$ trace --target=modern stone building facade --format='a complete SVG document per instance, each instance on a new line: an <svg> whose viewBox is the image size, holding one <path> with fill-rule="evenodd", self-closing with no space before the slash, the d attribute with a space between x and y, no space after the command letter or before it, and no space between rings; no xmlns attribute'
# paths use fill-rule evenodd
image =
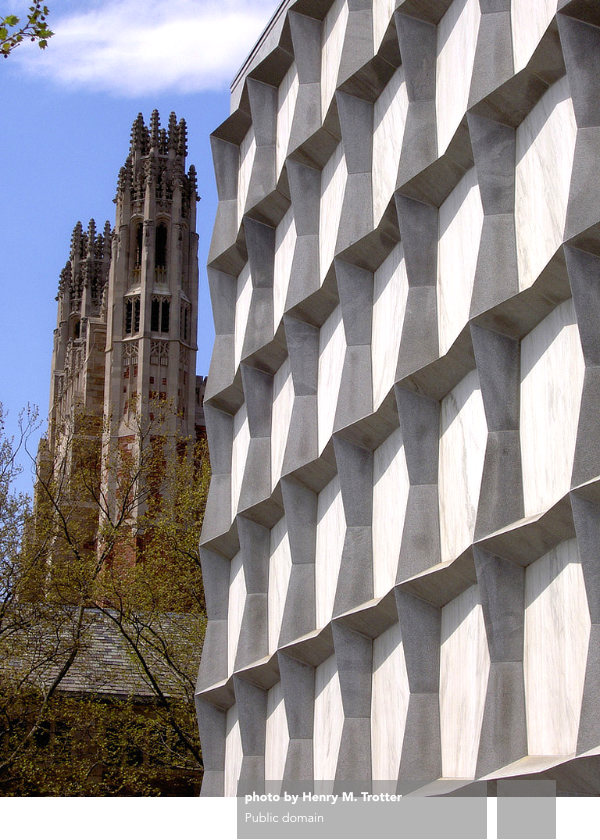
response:
<svg viewBox="0 0 600 840"><path fill-rule="evenodd" d="M205 766L204 795L233 795L271 780L462 780L544 773L568 793L598 792L600 740L600 190L600 9L591 0L299 0L282 4L232 86L232 114L211 137L220 199L208 268L217 334L205 405L213 474L203 534L203 568L209 619L197 696Z"/></svg>
<svg viewBox="0 0 600 840"><path fill-rule="evenodd" d="M154 111L147 127L140 113L132 126L130 152L119 175L116 198L116 224L113 231L108 221L99 235L92 219L86 232L78 222L73 232L68 263L62 271L58 291L58 310L52 357L48 435L39 452L40 469L48 471L58 460L66 471L77 468L72 456L80 438L87 453L103 444L105 496L111 498L111 481L115 478L107 467L111 451L131 445L138 427L149 422L153 404L169 404L173 408L166 433L178 432L192 438L205 431L202 404L205 380L196 376L198 282L196 218L196 172L192 165L186 173L187 125L171 113L167 128L161 128L158 112ZM94 541L98 525L98 506L87 512L90 541Z"/></svg>

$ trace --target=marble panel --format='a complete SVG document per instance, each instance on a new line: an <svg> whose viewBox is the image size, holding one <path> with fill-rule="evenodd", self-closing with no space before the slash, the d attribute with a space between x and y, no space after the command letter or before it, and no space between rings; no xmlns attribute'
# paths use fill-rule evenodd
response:
<svg viewBox="0 0 600 840"><path fill-rule="evenodd" d="M520 433L522 457L524 508L525 517L535 514L548 508L570 489L585 366L572 298L555 309L521 341Z"/></svg>
<svg viewBox="0 0 600 840"><path fill-rule="evenodd" d="M314 736L313 745L314 780L329 781L335 779L338 758L343 728L344 716L340 685L335 656L333 655L318 666L315 670Z"/></svg>
<svg viewBox="0 0 600 840"><path fill-rule="evenodd" d="M442 776L450 778L473 778L475 774L479 744L484 712L490 663L483 613L480 601L479 588L475 585L466 590L442 608L440 662L440 714L442 761Z"/></svg>
<svg viewBox="0 0 600 840"><path fill-rule="evenodd" d="M234 704L227 712L226 721L225 758L224 787L224 796L233 797L237 795L237 787L242 765L243 754L239 720L237 705Z"/></svg>
<svg viewBox="0 0 600 840"><path fill-rule="evenodd" d="M231 478L231 505L232 515L235 515L238 507L246 462L250 443L250 433L246 403L244 403L234 416L233 423L233 432Z"/></svg>
<svg viewBox="0 0 600 840"><path fill-rule="evenodd" d="M276 140L276 175L278 179L284 164L289 142L296 103L298 94L299 82L296 65L292 64L280 85L278 90Z"/></svg>
<svg viewBox="0 0 600 840"><path fill-rule="evenodd" d="M439 498L441 557L442 562L454 559L472 543L473 539L488 433L478 374L474 369L441 401L439 461Z"/></svg>
<svg viewBox="0 0 600 840"><path fill-rule="evenodd" d="M289 742L289 733L285 708L283 688L281 682L277 682L267 693L267 706L265 752L265 780L279 781L283 780Z"/></svg>
<svg viewBox="0 0 600 840"><path fill-rule="evenodd" d="M236 370L240 362L248 320L252 293L252 285L250 269L250 264L246 263L237 278L235 318L234 353L234 363Z"/></svg>
<svg viewBox="0 0 600 840"><path fill-rule="evenodd" d="M557 11L557 0L511 0L511 22L514 63L514 72L518 73L527 65L540 40Z"/></svg>
<svg viewBox="0 0 600 840"><path fill-rule="evenodd" d="M373 575L374 597L381 597L395 586L407 502L410 485L401 430L397 429L374 451L373 472L373 520L372 529L373 551Z"/></svg>
<svg viewBox="0 0 600 840"><path fill-rule="evenodd" d="M484 216L475 167L472 167L463 177L441 206L439 212L439 235L437 281L439 336L441 354L446 353L468 321Z"/></svg>
<svg viewBox="0 0 600 840"><path fill-rule="evenodd" d="M275 374L273 381L273 397L271 429L271 484L273 489L280 479L294 399L294 390L289 357Z"/></svg>
<svg viewBox="0 0 600 840"><path fill-rule="evenodd" d="M520 290L532 285L563 241L577 129L568 80L566 75L549 89L519 126L516 135L516 163L515 208L517 255Z"/></svg>
<svg viewBox="0 0 600 840"><path fill-rule="evenodd" d="M346 529L346 523L341 493L339 477L337 476L318 494L315 563L316 625L319 629L328 623L332 615Z"/></svg>
<svg viewBox="0 0 600 840"><path fill-rule="evenodd" d="M403 65L396 71L374 104L373 123L373 161L372 165L373 187L373 225L377 226L395 190L408 108L408 98Z"/></svg>
<svg viewBox="0 0 600 840"><path fill-rule="evenodd" d="M373 641L373 662L371 724L371 743L372 779L390 781L398 778L410 693L406 664L399 624L394 624Z"/></svg>
<svg viewBox="0 0 600 840"><path fill-rule="evenodd" d="M525 627L524 660L525 692L528 739L528 751L530 755L572 755L576 750L591 623L582 570L576 539L571 539L562 543L527 567L525 577Z"/></svg>
<svg viewBox="0 0 600 840"><path fill-rule="evenodd" d="M296 227L292 207L290 207L276 228L275 237L274 271L273 280L273 331L276 332L283 315L288 291L296 242Z"/></svg>
<svg viewBox="0 0 600 840"><path fill-rule="evenodd" d="M396 0L373 0L373 23L374 53L378 51L384 36L392 18L392 16L397 4Z"/></svg>
<svg viewBox="0 0 600 840"><path fill-rule="evenodd" d="M237 209L238 227L241 222L245 207L256 150L256 141L253 127L251 126L240 145L240 162L238 174Z"/></svg>
<svg viewBox="0 0 600 840"><path fill-rule="evenodd" d="M324 119L333 98L335 91L342 53L347 22L349 13L346 0L335 0L323 21L322 30L321 78L321 109L322 119Z"/></svg>
<svg viewBox="0 0 600 840"><path fill-rule="evenodd" d="M228 673L231 674L234 670L237 651L246 598L246 585L241 552L239 552L231 559L227 625L228 639Z"/></svg>
<svg viewBox="0 0 600 840"><path fill-rule="evenodd" d="M399 243L374 274L372 325L372 371L374 410L377 410L391 389L394 383L408 294L408 281L403 246Z"/></svg>
<svg viewBox="0 0 600 840"><path fill-rule="evenodd" d="M479 0L455 0L450 6L439 23L437 29L436 96L436 108L438 151L440 155L446 150L467 108L481 15Z"/></svg>
<svg viewBox="0 0 600 840"><path fill-rule="evenodd" d="M319 338L318 384L317 399L318 421L318 448L320 453L326 445L332 434L346 350L346 343L341 308L338 306L321 327Z"/></svg>
<svg viewBox="0 0 600 840"><path fill-rule="evenodd" d="M347 170L342 143L339 143L322 170L319 227L319 240L320 280L323 281L334 257L339 225L341 217L347 174Z"/></svg>
<svg viewBox="0 0 600 840"><path fill-rule="evenodd" d="M292 565L291 553L286 520L282 517L271 530L270 540L269 574L267 608L268 616L268 643L269 655L277 650L285 606Z"/></svg>

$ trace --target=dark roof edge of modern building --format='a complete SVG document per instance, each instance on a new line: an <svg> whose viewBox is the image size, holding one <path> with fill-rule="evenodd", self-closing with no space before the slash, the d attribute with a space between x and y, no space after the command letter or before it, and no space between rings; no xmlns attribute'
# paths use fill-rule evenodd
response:
<svg viewBox="0 0 600 840"><path fill-rule="evenodd" d="M269 35L280 21L285 11L295 0L282 0L260 35L254 46L234 78L230 86L230 90L233 97L239 84L245 77L250 68L255 64L263 46L267 40Z"/></svg>

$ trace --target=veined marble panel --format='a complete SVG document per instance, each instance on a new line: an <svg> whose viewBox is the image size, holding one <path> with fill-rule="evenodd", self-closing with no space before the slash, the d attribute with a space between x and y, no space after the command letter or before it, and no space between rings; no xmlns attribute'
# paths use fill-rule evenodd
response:
<svg viewBox="0 0 600 840"><path fill-rule="evenodd" d="M322 119L324 119L335 92L343 47L348 15L348 8L346 0L335 0L323 21L322 34L321 77L321 109Z"/></svg>
<svg viewBox="0 0 600 840"><path fill-rule="evenodd" d="M291 554L286 520L283 516L270 531L270 552L267 609L269 654L274 653L277 649L292 566Z"/></svg>
<svg viewBox="0 0 600 840"><path fill-rule="evenodd" d="M320 265L320 280L323 281L334 257L347 177L347 169L342 144L340 143L323 168L321 176L321 192L319 225Z"/></svg>
<svg viewBox="0 0 600 840"><path fill-rule="evenodd" d="M289 739L289 733L282 686L279 681L267 692L267 710L265 748L265 780L281 781L284 775Z"/></svg>
<svg viewBox="0 0 600 840"><path fill-rule="evenodd" d="M274 332L276 332L284 312L297 236L293 212L291 205L288 211L276 228L275 239L274 273L273 282L273 298Z"/></svg>
<svg viewBox="0 0 600 840"><path fill-rule="evenodd" d="M371 741L372 775L374 780L391 781L398 778L410 693L404 652L399 624L394 624L373 641L373 662L371 724Z"/></svg>
<svg viewBox="0 0 600 840"><path fill-rule="evenodd" d="M556 308L521 341L521 374L520 433L522 456L524 511L527 516L543 511L569 491L570 487L585 366L573 303L571 298Z"/></svg>
<svg viewBox="0 0 600 840"><path fill-rule="evenodd" d="M374 597L381 597L395 586L408 494L410 485L401 431L397 429L375 450L373 469L373 521L372 528L373 550L373 571Z"/></svg>
<svg viewBox="0 0 600 840"><path fill-rule="evenodd" d="M557 0L511 0L511 23L515 74L520 72L528 63L540 40L557 11Z"/></svg>
<svg viewBox="0 0 600 840"><path fill-rule="evenodd" d="M240 224L244 211L249 188L250 180L256 149L256 143L255 139L254 128L251 126L240 145L240 164L238 176L238 224Z"/></svg>
<svg viewBox="0 0 600 840"><path fill-rule="evenodd" d="M516 162L515 211L519 288L524 289L532 285L563 241L577 129L567 76L565 76L551 87L518 127L516 137Z"/></svg>
<svg viewBox="0 0 600 840"><path fill-rule="evenodd" d="M240 362L248 319L252 293L252 284L249 263L246 263L237 278L235 321L234 352L234 361L236 370Z"/></svg>
<svg viewBox="0 0 600 840"><path fill-rule="evenodd" d="M243 405L234 416L233 425L232 459L231 478L231 495L232 513L234 516L237 511L250 440L250 435L246 403Z"/></svg>
<svg viewBox="0 0 600 840"><path fill-rule="evenodd" d="M408 108L408 98L404 76L404 69L401 65L396 71L374 104L373 162L372 166L373 184L373 204L374 226L378 225L385 210L395 190Z"/></svg>
<svg viewBox="0 0 600 840"><path fill-rule="evenodd" d="M226 723L225 760L224 785L224 796L233 797L237 795L237 787L242 764L243 754L239 721L237 705L234 704L227 712Z"/></svg>
<svg viewBox="0 0 600 840"><path fill-rule="evenodd" d="M289 360L288 358L274 375L273 386L272 423L271 430L271 484L273 489L279 481L284 458L288 432L293 407L294 395L294 389Z"/></svg>
<svg viewBox="0 0 600 840"><path fill-rule="evenodd" d="M318 494L317 515L315 565L316 607L317 628L325 627L332 615L346 529L346 523L341 493L339 477L337 476Z"/></svg>
<svg viewBox="0 0 600 840"><path fill-rule="evenodd" d="M335 656L334 654L315 669L314 739L314 747L313 758L315 780L329 781L335 779L336 770L343 727L344 716L339 678Z"/></svg>
<svg viewBox="0 0 600 840"><path fill-rule="evenodd" d="M319 341L318 388L317 400L318 418L318 446L320 454L332 435L346 349L346 343L341 310L338 306L321 327Z"/></svg>
<svg viewBox="0 0 600 840"><path fill-rule="evenodd" d="M468 321L484 215L475 167L471 167L441 206L439 212L439 236L437 281L440 354L446 353Z"/></svg>
<svg viewBox="0 0 600 840"><path fill-rule="evenodd" d="M473 778L475 774L478 750L484 711L490 663L485 627L478 586L474 585L442 608L440 663L440 708L442 767L442 776L452 778Z"/></svg>
<svg viewBox="0 0 600 840"><path fill-rule="evenodd" d="M299 86L298 74L295 64L292 64L278 89L278 104L276 138L276 164L277 178L281 173L287 152Z"/></svg>
<svg viewBox="0 0 600 840"><path fill-rule="evenodd" d="M467 109L481 14L479 0L454 0L442 18L437 28L436 99L436 107L438 150L440 155L445 151Z"/></svg>
<svg viewBox="0 0 600 840"><path fill-rule="evenodd" d="M528 738L528 751L530 755L572 755L576 750L579 724L584 685L591 623L583 575L576 540L572 539L562 543L526 568L525 581L525 636L524 659L525 691Z"/></svg>
<svg viewBox="0 0 600 840"><path fill-rule="evenodd" d="M240 631L244 612L246 595L246 585L241 552L239 552L231 559L228 610L228 671L231 675L234 670Z"/></svg>
<svg viewBox="0 0 600 840"><path fill-rule="evenodd" d="M439 495L441 558L442 562L456 558L473 540L479 496L488 432L478 372L474 369L441 401L439 460Z"/></svg>
<svg viewBox="0 0 600 840"><path fill-rule="evenodd" d="M388 27L397 4L396 0L373 0L373 25L374 47L374 53L378 51L384 36Z"/></svg>
<svg viewBox="0 0 600 840"><path fill-rule="evenodd" d="M378 409L394 383L408 294L408 281L404 256L403 245L399 243L374 274L372 326L372 373L374 410Z"/></svg>

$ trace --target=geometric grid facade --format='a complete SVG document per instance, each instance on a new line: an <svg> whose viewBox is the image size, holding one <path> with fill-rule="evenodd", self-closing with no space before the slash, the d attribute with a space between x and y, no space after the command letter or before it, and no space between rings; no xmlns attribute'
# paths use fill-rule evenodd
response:
<svg viewBox="0 0 600 840"><path fill-rule="evenodd" d="M205 769L203 795L234 795L272 780L466 780L543 773L567 793L598 792L600 742L600 309L600 9L590 0L289 0L278 11L232 86L232 114L212 136L219 203L208 264L217 338L204 403L213 470L202 547L208 619L197 697Z"/></svg>

